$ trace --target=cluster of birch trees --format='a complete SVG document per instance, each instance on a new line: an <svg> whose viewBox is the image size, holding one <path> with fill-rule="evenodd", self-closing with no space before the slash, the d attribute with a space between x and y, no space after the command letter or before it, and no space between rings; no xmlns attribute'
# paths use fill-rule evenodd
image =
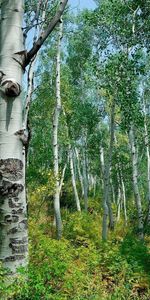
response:
<svg viewBox="0 0 150 300"><path fill-rule="evenodd" d="M31 1L31 5L21 0L2 0L1 4L0 45L0 229L1 233L0 244L0 259L5 267L9 268L14 273L19 266L26 266L28 257L28 242L27 219L27 208L26 197L25 180L26 150L28 145L28 141L30 133L28 129L28 114L31 95L33 88L32 83L34 71L33 66L38 52L44 42L59 22L62 14L67 4L67 0L56 2L50 1ZM25 71L28 72L28 87L27 98L23 106L23 75ZM35 34L31 48L27 51L25 45L26 38L31 29L35 29ZM23 21L26 20L25 28Z"/></svg>

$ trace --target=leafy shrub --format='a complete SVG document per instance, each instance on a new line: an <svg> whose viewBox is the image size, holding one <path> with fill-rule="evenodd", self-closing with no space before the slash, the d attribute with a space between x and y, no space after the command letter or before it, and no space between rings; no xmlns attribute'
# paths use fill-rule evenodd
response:
<svg viewBox="0 0 150 300"><path fill-rule="evenodd" d="M150 292L149 288L150 274L149 268L150 262L150 256L148 248L149 239L144 243L135 238L134 234L126 228L125 229L123 219L118 225L118 229L113 233L109 233L109 238L107 242L102 242L101 237L101 220L97 210L87 213L70 213L66 210L62 210L63 223L64 237L60 242L50 236L50 218L44 214L44 207L41 217L37 223L37 219L32 217L29 223L30 235L30 261L28 271L21 269L17 278L15 278L12 284L8 281L4 281L5 272L0 266L0 300L37 300L41 299L46 300L117 300L150 300ZM33 202L35 206L36 201L34 197ZM90 201L90 208L94 204Z"/></svg>

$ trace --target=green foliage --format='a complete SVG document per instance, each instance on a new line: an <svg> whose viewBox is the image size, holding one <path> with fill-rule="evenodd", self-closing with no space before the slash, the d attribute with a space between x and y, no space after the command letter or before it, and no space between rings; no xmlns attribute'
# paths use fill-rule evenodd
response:
<svg viewBox="0 0 150 300"><path fill-rule="evenodd" d="M116 232L111 233L107 242L102 242L100 238L100 216L97 208L91 214L81 213L69 213L63 210L64 230L64 238L60 241L51 238L49 232L50 218L39 219L37 223L33 216L29 224L30 232L30 260L28 274L24 269L20 270L20 275L11 283L3 280L4 271L0 268L0 296L2 300L37 300L41 299L46 300L62 300L66 299L79 300L97 300L101 299L106 300L139 300L149 300L150 294L149 286L150 276L149 266L150 260L150 255L148 250L149 242L144 243L138 240L124 228L124 224L120 223ZM90 199L90 207L94 205L94 200ZM41 226L44 220L45 226Z"/></svg>
<svg viewBox="0 0 150 300"><path fill-rule="evenodd" d="M97 215L97 214L94 213L93 218L90 217L92 216L82 213L83 214L75 213L70 216L68 214L68 218L64 229L65 231L65 236L71 240L76 243L76 238L78 244L78 236L79 238L80 239L92 239L96 244L100 238L99 232L98 219L96 219ZM94 226L94 222L97 222L97 227L96 224ZM99 235L99 239L98 237Z"/></svg>

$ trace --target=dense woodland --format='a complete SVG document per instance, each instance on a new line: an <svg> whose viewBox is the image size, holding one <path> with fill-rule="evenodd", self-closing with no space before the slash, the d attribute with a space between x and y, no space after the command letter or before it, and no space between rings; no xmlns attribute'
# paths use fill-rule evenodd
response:
<svg viewBox="0 0 150 300"><path fill-rule="evenodd" d="M150 83L150 0L94 0L95 7L90 10L87 3L87 8L79 10L73 1L43 0L26 1L23 14L23 0L1 0L0 47L0 229L0 300L7 300L117 300L150 300ZM27 221L29 239L27 236Z"/></svg>

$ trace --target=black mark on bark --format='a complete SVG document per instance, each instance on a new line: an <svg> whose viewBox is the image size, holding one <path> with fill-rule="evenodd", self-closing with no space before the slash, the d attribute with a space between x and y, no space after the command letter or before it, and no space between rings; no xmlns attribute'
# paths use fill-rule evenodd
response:
<svg viewBox="0 0 150 300"><path fill-rule="evenodd" d="M28 245L27 244L25 245L26 244L18 245L17 245L10 243L9 246L12 250L12 254L21 254L26 253L28 249Z"/></svg>
<svg viewBox="0 0 150 300"><path fill-rule="evenodd" d="M12 208L18 208L22 206L22 203L17 202L19 201L19 198L17 197L13 197L15 198L9 198L8 203L9 207Z"/></svg>
<svg viewBox="0 0 150 300"><path fill-rule="evenodd" d="M18 216L14 215L6 215L4 218L4 222L9 224L18 222L19 218Z"/></svg>
<svg viewBox="0 0 150 300"><path fill-rule="evenodd" d="M9 80L4 80L6 81L3 81L1 85L4 86L5 90L5 95L11 97L16 97L20 95L21 89L19 84L15 82L13 82Z"/></svg>
<svg viewBox="0 0 150 300"><path fill-rule="evenodd" d="M25 237L21 239L14 238L10 238L10 243L13 244L18 245L23 244L27 244L28 243L28 239L29 238Z"/></svg>
<svg viewBox="0 0 150 300"><path fill-rule="evenodd" d="M24 260L25 258L25 256L23 255L13 255L15 256L10 256L5 258L4 261L7 262L12 261L13 262L19 260Z"/></svg>
<svg viewBox="0 0 150 300"><path fill-rule="evenodd" d="M23 208L19 208L18 210L14 210L13 208L12 213L13 214L17 215L18 214L22 214L24 210Z"/></svg>
<svg viewBox="0 0 150 300"><path fill-rule="evenodd" d="M14 227L10 229L7 233L7 235L12 234L14 234L18 232L18 228L16 227Z"/></svg>
<svg viewBox="0 0 150 300"><path fill-rule="evenodd" d="M11 181L16 181L22 178L23 176L23 164L21 160L17 159L9 158L11 159L0 159L0 173L2 177L3 178L7 179Z"/></svg>
<svg viewBox="0 0 150 300"><path fill-rule="evenodd" d="M18 196L19 193L22 192L24 187L23 186L23 185L15 183L10 182L6 180L1 180L0 183L0 195L2 196L11 195L13 197Z"/></svg>

